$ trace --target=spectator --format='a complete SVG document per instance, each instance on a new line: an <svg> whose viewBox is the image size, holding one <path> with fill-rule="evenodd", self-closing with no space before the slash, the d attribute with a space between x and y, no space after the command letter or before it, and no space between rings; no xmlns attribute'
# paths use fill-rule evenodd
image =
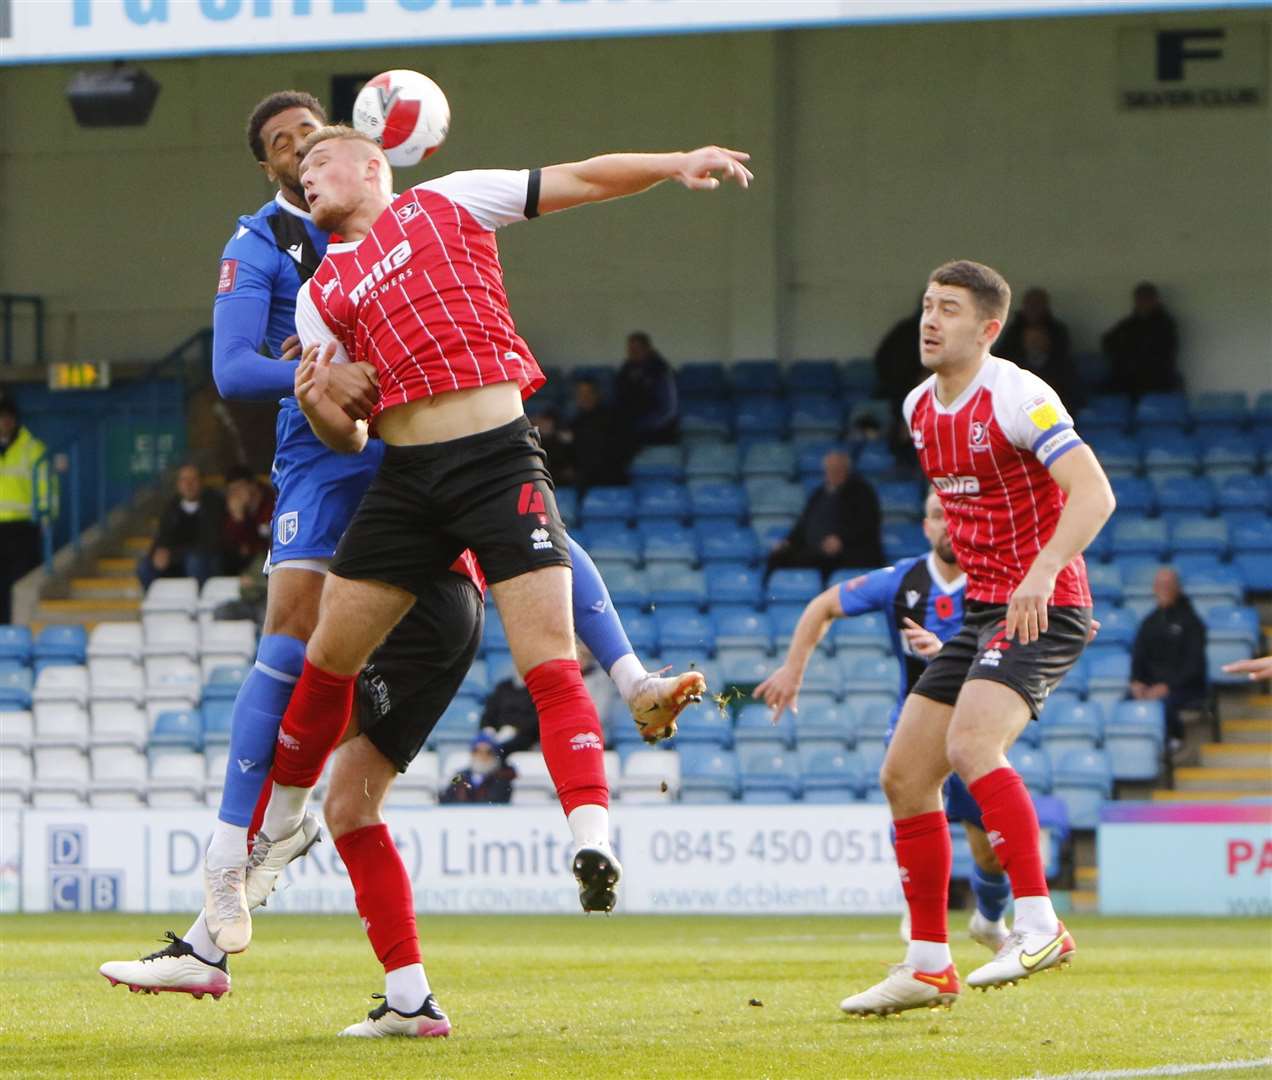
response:
<svg viewBox="0 0 1272 1080"><path fill-rule="evenodd" d="M260 483L247 466L236 466L227 473L225 498L226 512L223 531L221 574L239 575L261 554L269 549L275 499L273 491Z"/></svg>
<svg viewBox="0 0 1272 1080"><path fill-rule="evenodd" d="M628 335L626 360L619 369L615 385L616 406L622 418L630 425L637 448L652 445L661 445L675 443L679 436L677 387L671 367L658 351L654 349L648 334L638 331Z"/></svg>
<svg viewBox="0 0 1272 1080"><path fill-rule="evenodd" d="M628 457L628 446L613 410L603 403L598 386L593 380L583 379L575 385L576 412L572 424L576 482L581 494L593 486L626 484L626 461Z"/></svg>
<svg viewBox="0 0 1272 1080"><path fill-rule="evenodd" d="M1035 373L1056 390L1071 413L1077 411L1084 403L1081 382L1072 356L1068 328L1051 312L1048 292L1040 287L1033 287L1024 294L1020 310L1008 325L997 345L995 353Z"/></svg>
<svg viewBox="0 0 1272 1080"><path fill-rule="evenodd" d="M150 551L138 562L138 576L145 589L158 577L195 577L200 583L219 572L222 534L225 516L225 505L219 493L204 488L198 467L188 463L177 470L176 492L161 514L157 535Z"/></svg>
<svg viewBox="0 0 1272 1080"><path fill-rule="evenodd" d="M898 439L904 432L905 442L909 443L908 432L901 420L901 408L906 396L926 375L920 360L920 325L922 314L922 295L913 314L899 321L889 330L876 349L874 360L876 371L876 396L890 401L892 428L898 432Z"/></svg>
<svg viewBox="0 0 1272 1080"><path fill-rule="evenodd" d="M445 804L465 803L505 804L510 802L515 771L504 763L498 744L491 735L483 732L476 736L471 747L471 759L469 767L454 776L441 792L440 801Z"/></svg>
<svg viewBox="0 0 1272 1080"><path fill-rule="evenodd" d="M766 576L779 568L812 568L820 570L825 577L835 570L850 567L876 567L883 563L880 529L881 517L877 494L867 481L854 473L850 456L841 451L831 451L823 460L825 482L810 497L787 538L778 544L768 558Z"/></svg>
<svg viewBox="0 0 1272 1080"><path fill-rule="evenodd" d="M539 741L538 713L524 681L515 673L497 683L487 698L481 721L482 729L489 733L504 756L533 748Z"/></svg>
<svg viewBox="0 0 1272 1080"><path fill-rule="evenodd" d="M1145 282L1136 286L1133 295L1133 312L1103 335L1102 344L1111 366L1111 389L1137 398L1149 392L1170 391L1181 388L1182 383L1178 370L1178 337L1175 321L1165 308L1155 285Z"/></svg>
<svg viewBox="0 0 1272 1080"><path fill-rule="evenodd" d="M1178 575L1173 569L1164 568L1155 575L1153 590L1159 606L1146 617L1139 629L1133 646L1131 696L1137 700L1162 700L1166 713L1167 729L1173 751L1182 746L1184 733L1180 710L1202 704L1206 693L1206 631L1190 600L1182 591Z"/></svg>
<svg viewBox="0 0 1272 1080"><path fill-rule="evenodd" d="M0 400L0 624L9 624L12 618L12 587L24 576L39 565L41 558L41 535L39 523L33 515L35 509L34 468L47 451L44 444L22 425L17 406L8 399ZM40 482L41 503L47 500L47 477Z"/></svg>
<svg viewBox="0 0 1272 1080"><path fill-rule="evenodd" d="M538 430L541 444L548 457L548 469L555 483L560 486L574 485L575 479L575 458L572 432L561 425L558 411L550 405L533 416L533 422Z"/></svg>

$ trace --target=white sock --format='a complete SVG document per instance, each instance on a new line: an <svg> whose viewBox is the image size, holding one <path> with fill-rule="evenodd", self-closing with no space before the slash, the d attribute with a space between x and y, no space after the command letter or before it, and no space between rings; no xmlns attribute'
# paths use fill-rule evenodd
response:
<svg viewBox="0 0 1272 1080"><path fill-rule="evenodd" d="M1013 930L1034 933L1052 935L1058 932L1059 921L1049 896L1034 896L1030 897L1015 898Z"/></svg>
<svg viewBox="0 0 1272 1080"><path fill-rule="evenodd" d="M311 788L291 787L275 783L263 820L261 830L270 840L279 840L289 837L299 829L302 823Z"/></svg>
<svg viewBox="0 0 1272 1080"><path fill-rule="evenodd" d="M403 1015L408 1015L419 1011L431 990L423 965L418 963L405 966L385 973L386 1001L390 1008Z"/></svg>
<svg viewBox="0 0 1272 1080"><path fill-rule="evenodd" d="M616 660L610 670L609 675L619 691L624 701L629 701L648 672L634 654L629 653Z"/></svg>
<svg viewBox="0 0 1272 1080"><path fill-rule="evenodd" d="M184 936L184 940L200 958L214 964L218 963L226 954L214 944L206 927L205 913L201 912Z"/></svg>
<svg viewBox="0 0 1272 1080"><path fill-rule="evenodd" d="M573 835L576 848L586 846L609 846L609 817L607 808L599 805L590 804L577 807L568 814L567 820Z"/></svg>
<svg viewBox="0 0 1272 1080"><path fill-rule="evenodd" d="M907 948L905 962L921 972L938 973L945 970L952 962L952 956L948 943L916 940L911 940Z"/></svg>
<svg viewBox="0 0 1272 1080"><path fill-rule="evenodd" d="M220 869L246 865L248 859L247 836L249 829L224 822L218 819L205 855L206 866L211 869Z"/></svg>

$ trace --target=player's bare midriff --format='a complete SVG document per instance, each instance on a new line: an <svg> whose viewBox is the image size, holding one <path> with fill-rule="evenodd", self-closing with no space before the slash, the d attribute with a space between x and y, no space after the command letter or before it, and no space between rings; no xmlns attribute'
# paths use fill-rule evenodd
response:
<svg viewBox="0 0 1272 1080"><path fill-rule="evenodd" d="M386 444L407 446L445 442L491 430L509 423L524 415L521 392L517 383L509 381L489 385L447 392L388 407L377 419L375 432Z"/></svg>

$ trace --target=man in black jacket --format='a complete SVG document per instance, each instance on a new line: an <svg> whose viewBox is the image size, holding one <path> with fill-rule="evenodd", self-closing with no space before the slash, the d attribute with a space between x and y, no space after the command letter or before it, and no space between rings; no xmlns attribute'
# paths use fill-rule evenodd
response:
<svg viewBox="0 0 1272 1080"><path fill-rule="evenodd" d="M1075 414L1085 403L1085 393L1072 355L1068 328L1052 313L1048 292L1041 287L1032 287L1024 295L1020 310L1007 326L996 346L995 353L1033 372L1055 389L1070 412Z"/></svg>
<svg viewBox="0 0 1272 1080"><path fill-rule="evenodd" d="M823 460L825 483L813 492L787 538L778 545L768 558L766 576L779 568L812 568L820 570L825 578L836 569L876 567L884 563L880 533L881 516L877 495L868 481L853 472L851 458L843 451L830 451Z"/></svg>
<svg viewBox="0 0 1272 1080"><path fill-rule="evenodd" d="M664 445L676 442L679 437L677 388L674 373L665 358L653 347L649 335L641 330L628 335L625 361L619 369L615 383L615 403L620 414L631 426L632 436L637 448L652 445Z"/></svg>
<svg viewBox="0 0 1272 1080"><path fill-rule="evenodd" d="M1182 592L1178 575L1173 569L1165 568L1157 573L1153 584L1158 607L1145 618L1138 631L1133 647L1131 695L1135 700L1161 700L1165 706L1168 734L1174 748L1181 744L1184 733L1179 710L1201 703L1206 691L1206 629L1188 597Z"/></svg>
<svg viewBox="0 0 1272 1080"><path fill-rule="evenodd" d="M575 411L572 422L575 480L581 495L594 486L626 484L626 462L630 456L629 441L625 428L615 411L603 403L598 385L590 379L581 379L575 385Z"/></svg>
<svg viewBox="0 0 1272 1080"><path fill-rule="evenodd" d="M443 804L470 803L502 804L510 802L515 771L505 764L498 744L491 735L481 732L472 742L470 766L450 779L442 789L440 800Z"/></svg>
<svg viewBox="0 0 1272 1080"><path fill-rule="evenodd" d="M194 577L201 583L220 572L220 544L226 514L224 501L219 493L204 488L198 466L187 464L178 468L175 493L161 514L157 535L149 553L139 561L137 573L144 589L159 577Z"/></svg>
<svg viewBox="0 0 1272 1080"><path fill-rule="evenodd" d="M1133 295L1133 311L1103 335L1102 344L1112 368L1111 389L1138 398L1146 393L1178 390L1182 384L1178 368L1178 335L1174 319L1165 308L1155 285L1145 282L1136 286Z"/></svg>

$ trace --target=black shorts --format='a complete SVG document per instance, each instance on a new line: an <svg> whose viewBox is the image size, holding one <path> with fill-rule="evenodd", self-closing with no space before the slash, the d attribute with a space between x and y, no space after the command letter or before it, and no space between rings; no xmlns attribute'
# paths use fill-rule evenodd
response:
<svg viewBox="0 0 1272 1080"><path fill-rule="evenodd" d="M1029 705L1033 718L1037 719L1049 694L1078 660L1086 645L1092 619L1092 608L1050 607L1048 630L1028 646L1006 640L1004 630L1007 606L967 601L962 629L944 645L913 686L912 692L947 705L954 705L965 681L982 678L1004 684L1017 692Z"/></svg>
<svg viewBox="0 0 1272 1080"><path fill-rule="evenodd" d="M445 443L386 447L383 461L340 542L330 568L333 574L355 580L377 580L419 595L437 573L448 569L465 549L472 549L488 582L497 583L549 566L570 566L566 532L555 501L554 488L536 430L523 417L502 427Z"/></svg>
<svg viewBox="0 0 1272 1080"><path fill-rule="evenodd" d="M462 683L480 646L485 612L482 595L468 578L444 571L423 587L415 604L371 658L356 682L355 715L360 731L403 773L418 753Z"/></svg>

